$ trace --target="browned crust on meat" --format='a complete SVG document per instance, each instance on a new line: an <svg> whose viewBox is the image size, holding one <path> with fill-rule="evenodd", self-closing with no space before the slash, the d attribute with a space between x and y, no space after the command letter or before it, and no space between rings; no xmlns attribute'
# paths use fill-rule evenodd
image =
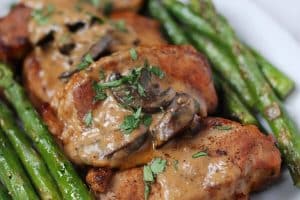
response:
<svg viewBox="0 0 300 200"><path fill-rule="evenodd" d="M5 17L0 19L0 60L5 61L10 61L23 58L25 54L29 51L30 47L28 36L29 36L27 26L30 18L31 10L32 9L28 8L21 4L19 4L13 8L9 14Z"/></svg>
<svg viewBox="0 0 300 200"><path fill-rule="evenodd" d="M227 156L234 164L240 168L241 172L240 177L235 177L238 179L232 179L225 184L218 187L207 188L206 190L210 199L228 199L221 195L225 192L231 192L230 199L240 200L249 199L249 193L266 186L268 182L270 182L278 177L280 173L281 159L279 151L270 137L264 135L253 125L244 126L232 121L220 118L208 118L201 121L202 129L199 134L201 134L199 139L200 143L192 141L188 144L191 148L200 149L207 146L207 154L211 157ZM144 199L144 188L142 168L136 168L118 172L113 177L109 187L106 193L100 195L101 199L115 199L126 200L135 199L140 200ZM163 199L161 196L163 192L157 183L153 183L149 199ZM225 189L235 184L234 191ZM188 142L179 139L177 145ZM222 130L220 126L227 126ZM232 128L229 131L228 127Z"/></svg>
<svg viewBox="0 0 300 200"><path fill-rule="evenodd" d="M49 104L43 104L39 110L40 113L43 119L43 120L48 127L51 133L58 139L61 133L63 128L63 124L57 119L56 114Z"/></svg>
<svg viewBox="0 0 300 200"><path fill-rule="evenodd" d="M210 138L211 143L212 145L222 147L217 149L219 151L226 149L226 154L231 155L235 163L242 169L246 169L251 162L252 170L251 177L248 184L251 184L251 190L258 190L266 185L266 183L270 182L279 177L280 171L281 159L279 151L275 146L272 136L264 136L259 130L256 126L252 125L242 126L239 124L226 119L220 118L208 118L203 121L202 125L203 131L212 128L220 126L228 125L233 126L234 131L224 140L215 140L215 138ZM240 134L241 131L244 134ZM208 146L211 144L207 144Z"/></svg>
<svg viewBox="0 0 300 200"><path fill-rule="evenodd" d="M98 193L104 193L109 185L111 178L113 174L112 170L107 168L93 168L89 170L86 176L86 183L89 185L93 192Z"/></svg>
<svg viewBox="0 0 300 200"><path fill-rule="evenodd" d="M40 77L41 66L40 65L34 54L29 54L26 58L23 65L23 75L24 73L23 79L24 85L27 92L31 101L37 109L40 109L42 105L48 102L47 99L47 95L45 94L45 90L42 85L42 81ZM44 99L41 98L44 97Z"/></svg>
<svg viewBox="0 0 300 200"><path fill-rule="evenodd" d="M153 45L166 44L166 42L161 33L160 29L160 25L157 21L140 15L132 12L115 12L110 16L114 19L120 20L124 20L127 26L128 24L136 33L141 45Z"/></svg>

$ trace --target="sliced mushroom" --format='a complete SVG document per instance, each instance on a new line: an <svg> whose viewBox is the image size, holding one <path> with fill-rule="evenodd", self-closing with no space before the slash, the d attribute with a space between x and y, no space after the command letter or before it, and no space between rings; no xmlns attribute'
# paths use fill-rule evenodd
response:
<svg viewBox="0 0 300 200"><path fill-rule="evenodd" d="M159 111L167 107L171 103L177 93L171 88L164 89L161 83L161 79L151 73L146 67L141 70L141 74L138 80L138 83L144 92L144 95L141 95L141 92L139 92L139 87L135 84L125 84L119 87L112 89L112 93L119 103L128 107L136 109L142 107L143 111L147 113L154 113ZM122 78L113 74L110 79L113 79L113 77L117 77Z"/></svg>
<svg viewBox="0 0 300 200"><path fill-rule="evenodd" d="M76 46L75 43L71 43L73 42L64 44L60 47L59 48L60 53L64 55L70 55L70 54L75 47Z"/></svg>
<svg viewBox="0 0 300 200"><path fill-rule="evenodd" d="M41 38L40 38L36 44L36 46L38 46L44 49L46 49L50 43L54 41L54 36L55 32L53 30L49 32Z"/></svg>
<svg viewBox="0 0 300 200"><path fill-rule="evenodd" d="M66 24L66 28L67 27L69 31L74 33L80 30L80 29L84 28L85 24L84 22L78 21L78 22Z"/></svg>
<svg viewBox="0 0 300 200"><path fill-rule="evenodd" d="M157 148L160 146L193 124L194 119L199 111L199 104L195 99L185 93L181 93L176 95L172 102L165 112L162 117L157 123L153 125L150 131L154 139L154 144Z"/></svg>
<svg viewBox="0 0 300 200"><path fill-rule="evenodd" d="M100 40L93 45L92 46L86 54L82 57L82 60L85 56L85 55L90 54L92 57L94 61L95 61L102 57L103 56L105 56L108 51L109 46L112 40L112 37L108 35L104 35L106 36L100 38ZM76 69L71 69L73 70L63 72L59 77L59 79L67 79L71 77L74 74L80 71L79 69L75 68Z"/></svg>
<svg viewBox="0 0 300 200"><path fill-rule="evenodd" d="M110 35L105 35L105 36L101 38L92 46L88 52L88 54L90 54L92 56L93 60L97 60L102 57L106 55L112 53L108 51L109 46L113 39Z"/></svg>

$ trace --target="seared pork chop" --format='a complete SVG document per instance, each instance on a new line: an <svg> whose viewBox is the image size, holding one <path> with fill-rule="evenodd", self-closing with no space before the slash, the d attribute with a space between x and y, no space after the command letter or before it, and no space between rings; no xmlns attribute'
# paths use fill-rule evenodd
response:
<svg viewBox="0 0 300 200"><path fill-rule="evenodd" d="M156 180L151 185L151 191L149 194L149 200L212 200L227 200L248 199L250 192L259 189L279 176L281 163L281 159L280 154L271 137L263 135L256 127L251 125L243 126L235 122L219 118L207 118L201 122L201 130L194 135L187 135L174 139L160 149L153 153L153 157L160 158L167 161L164 171L156 176ZM104 193L98 194L101 200L144 200L144 191L145 185L143 179L143 167L116 172L113 176ZM205 152L201 157L193 156L198 152ZM95 188L99 182L91 182L93 188ZM93 180L90 174L87 178L87 182ZM106 175L102 173L102 181ZM104 187L102 184L102 192Z"/></svg>
<svg viewBox="0 0 300 200"><path fill-rule="evenodd" d="M62 88L67 79L77 71L78 66L88 54L92 56L93 60L97 60L100 58L113 52L139 45L146 45L163 44L165 42L161 35L156 22L150 19L146 19L136 14L123 14L113 20L107 20L97 13L97 9L91 7L87 4L82 5L82 8L87 10L79 12L75 9L70 9L66 11L65 7L71 7L71 3L63 3L62 8L54 10L51 16L51 20L48 24L42 25L38 24L33 18L29 25L29 35L31 43L35 44L33 53L26 58L24 66L24 79L25 85L30 95L31 99L38 108L45 103L50 103L53 96L59 88ZM148 23L153 29L145 35L143 30L144 24L140 22Z"/></svg>
<svg viewBox="0 0 300 200"><path fill-rule="evenodd" d="M212 80L210 68L205 58L190 46L158 46L156 47L143 47L122 51L101 59L93 64L88 69L74 75L56 97L52 105L57 111L58 119L64 123L63 131L60 136L67 154L76 164L86 164L94 166L123 167L122 165L129 155L133 155L131 159L138 163L144 163L148 161L144 158L140 160L136 158L143 154L150 139L157 148L176 135L193 125L197 116L202 117L207 116L207 112L213 112L217 104L217 99ZM147 125L140 123L145 115L152 115L152 121ZM87 117L94 120L87 125ZM105 74L105 77L99 77L99 73ZM130 125L135 127L128 132ZM127 116L132 116L129 120ZM133 161L132 165L137 165Z"/></svg>
<svg viewBox="0 0 300 200"><path fill-rule="evenodd" d="M0 61L10 61L23 58L29 49L30 45L28 35L27 25L30 19L31 10L23 5L19 4L20 5L15 6L7 16L3 18L0 18Z"/></svg>
<svg viewBox="0 0 300 200"><path fill-rule="evenodd" d="M140 43L140 45L150 45L148 46L154 45L158 45L166 43L160 31L160 23L155 20L145 17L144 17L132 12L113 12L111 16L112 19L120 20L124 20L128 27L133 29L139 39Z"/></svg>

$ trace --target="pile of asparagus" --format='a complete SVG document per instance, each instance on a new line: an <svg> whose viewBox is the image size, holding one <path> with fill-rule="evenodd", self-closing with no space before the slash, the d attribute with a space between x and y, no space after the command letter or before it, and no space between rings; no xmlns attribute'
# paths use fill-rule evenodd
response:
<svg viewBox="0 0 300 200"><path fill-rule="evenodd" d="M86 186L80 178L71 164L67 159L52 137L47 128L43 123L40 117L27 98L22 87L13 79L13 75L9 67L4 64L0 63L0 87L8 101L16 111L23 125L25 131L23 131L17 123L13 111L2 101L0 101L0 182L0 199L11 199L11 197L16 200L33 200L37 199L52 200L58 200L62 199L71 200L76 200L80 199L84 200L93 199Z"/></svg>
<svg viewBox="0 0 300 200"><path fill-rule="evenodd" d="M191 0L187 1L171 0L149 0L148 7L149 13L155 18L160 21L167 35L172 43L177 44L190 44L207 56L212 64L217 87L221 88L223 94L220 99L224 101L225 109L230 116L245 124L260 124L255 115L260 114L267 121L277 139L278 146L287 165L295 185L300 187L300 137L299 132L295 125L286 112L281 101L285 99L294 87L294 82L277 69L258 53L248 47L239 40L234 31L224 17L217 12L211 0Z"/></svg>

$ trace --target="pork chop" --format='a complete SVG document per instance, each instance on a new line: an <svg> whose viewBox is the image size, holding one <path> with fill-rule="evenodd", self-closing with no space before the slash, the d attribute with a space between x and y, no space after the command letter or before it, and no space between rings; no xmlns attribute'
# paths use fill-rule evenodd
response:
<svg viewBox="0 0 300 200"><path fill-rule="evenodd" d="M30 42L29 44L27 25L30 19L31 10L20 3L19 5L15 6L7 16L0 19L0 61L10 61L23 58L25 54L26 54L30 47Z"/></svg>
<svg viewBox="0 0 300 200"><path fill-rule="evenodd" d="M248 199L250 191L256 191L278 177L280 173L281 159L279 151L276 147L272 138L264 135L253 125L243 126L235 122L219 118L207 118L201 122L201 129L196 135L187 135L173 140L153 154L153 157L160 158L166 161L166 165L164 171L157 175L156 179L150 186L149 200L176 200L180 199L185 200L212 200L235 200ZM101 200L144 200L145 190L145 185L143 179L143 167L137 167L132 169L116 172L108 184L105 192L98 194ZM92 182L92 188L94 188L100 183ZM93 179L91 176L87 178L87 182ZM203 151L203 155L198 153Z"/></svg>
<svg viewBox="0 0 300 200"><path fill-rule="evenodd" d="M159 46L155 47L141 47L134 49L122 51L101 59L93 64L88 69L74 75L54 99L52 106L57 112L58 119L65 125L60 136L66 153L75 163L95 166L122 167L123 159L129 159L128 155L133 155L131 159L136 161L132 165L149 161L136 159L139 154L143 154L150 138L155 146L159 147L173 137L191 126L197 116L202 117L207 116L207 112L213 112L217 104L217 99L212 80L210 68L205 58L190 46ZM151 115L152 119L147 126L140 122L144 120L143 116ZM105 77L99 77L99 73L105 74ZM87 118L91 120L87 124ZM130 129L131 125L135 128Z"/></svg>

